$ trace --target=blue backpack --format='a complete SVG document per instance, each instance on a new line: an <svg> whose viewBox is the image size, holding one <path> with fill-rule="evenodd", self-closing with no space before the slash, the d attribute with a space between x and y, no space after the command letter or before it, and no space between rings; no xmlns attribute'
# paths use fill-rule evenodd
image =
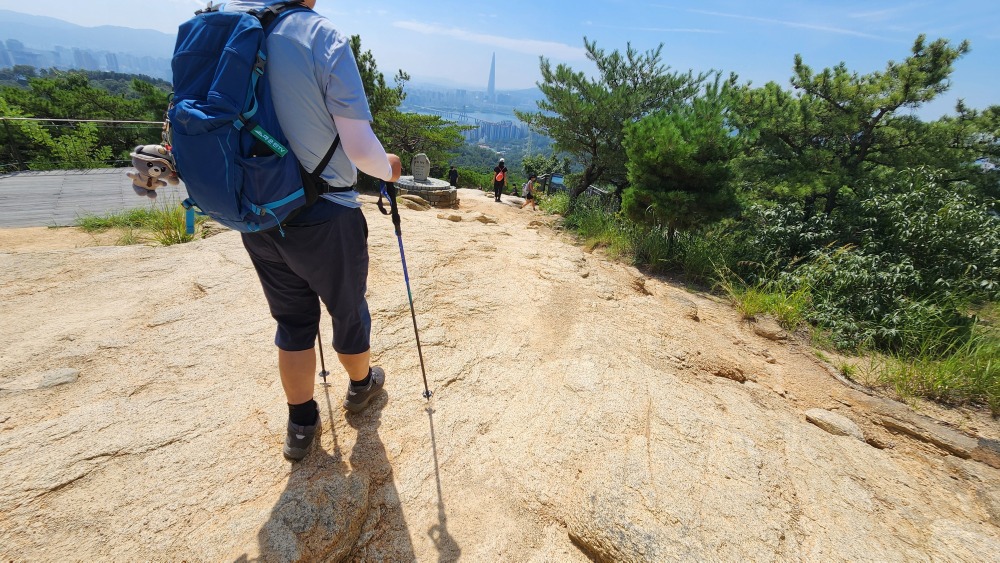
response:
<svg viewBox="0 0 1000 563"><path fill-rule="evenodd" d="M168 112L171 150L178 174L184 182L189 196L183 203L185 208L193 209L234 230L250 233L279 229L284 236L282 224L330 189L320 177L339 145L339 135L313 173L304 170L288 147L288 142L279 125L265 73L267 59L266 37L280 19L289 14L309 9L296 0L276 3L256 12L224 12L211 5L180 26L172 61L174 96Z"/></svg>

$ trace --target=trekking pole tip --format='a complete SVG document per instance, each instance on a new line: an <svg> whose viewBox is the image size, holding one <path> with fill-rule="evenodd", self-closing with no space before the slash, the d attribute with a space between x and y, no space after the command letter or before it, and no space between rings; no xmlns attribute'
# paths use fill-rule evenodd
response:
<svg viewBox="0 0 1000 563"><path fill-rule="evenodd" d="M429 390L424 390L426 391L422 393L422 396L427 400L431 400L429 399L433 396L433 392Z"/></svg>

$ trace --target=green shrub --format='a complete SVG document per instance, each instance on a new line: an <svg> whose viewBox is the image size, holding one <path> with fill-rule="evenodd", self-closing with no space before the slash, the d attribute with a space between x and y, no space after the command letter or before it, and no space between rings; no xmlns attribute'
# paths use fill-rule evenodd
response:
<svg viewBox="0 0 1000 563"><path fill-rule="evenodd" d="M539 196L538 206L545 212L564 216L568 213L569 207L569 195L565 192L556 192L548 195Z"/></svg>
<svg viewBox="0 0 1000 563"><path fill-rule="evenodd" d="M1000 220L990 214L990 207L978 201L972 191L946 183L937 171L920 168L897 173L886 191L873 191L860 200L860 246L867 254L893 256L897 262L908 261L919 281L918 295L929 295L941 291L959 293L967 296L995 300L1000 298Z"/></svg>
<svg viewBox="0 0 1000 563"><path fill-rule="evenodd" d="M815 253L812 260L787 277L795 285L812 287L813 307L809 314L810 321L831 332L835 345L846 350L864 347L888 351L904 351L915 352L926 347L929 339L941 339L939 346L947 347L966 337L975 320L963 313L965 302L958 294L945 291L929 293L922 286L924 280L907 256L895 257L887 254L869 255L849 247Z"/></svg>
<svg viewBox="0 0 1000 563"><path fill-rule="evenodd" d="M491 191L493 187L493 177L492 173L468 168L458 168L458 187L462 188L479 189L486 191Z"/></svg>

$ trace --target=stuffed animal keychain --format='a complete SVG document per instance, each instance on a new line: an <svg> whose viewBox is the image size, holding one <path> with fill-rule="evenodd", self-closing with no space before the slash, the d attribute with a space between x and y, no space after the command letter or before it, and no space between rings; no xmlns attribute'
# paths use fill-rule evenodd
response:
<svg viewBox="0 0 1000 563"><path fill-rule="evenodd" d="M144 195L150 198L156 199L156 189L163 186L180 184L177 173L168 151L163 145L139 145L130 154L135 172L130 171L125 174L132 179L133 190L139 195Z"/></svg>

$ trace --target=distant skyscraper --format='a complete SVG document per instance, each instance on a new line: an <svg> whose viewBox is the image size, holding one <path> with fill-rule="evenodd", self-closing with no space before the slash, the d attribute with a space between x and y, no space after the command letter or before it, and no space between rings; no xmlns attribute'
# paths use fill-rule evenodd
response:
<svg viewBox="0 0 1000 563"><path fill-rule="evenodd" d="M495 76L495 67L496 59L494 51L492 58L491 66L488 85L488 89L487 96L490 103L496 103Z"/></svg>

